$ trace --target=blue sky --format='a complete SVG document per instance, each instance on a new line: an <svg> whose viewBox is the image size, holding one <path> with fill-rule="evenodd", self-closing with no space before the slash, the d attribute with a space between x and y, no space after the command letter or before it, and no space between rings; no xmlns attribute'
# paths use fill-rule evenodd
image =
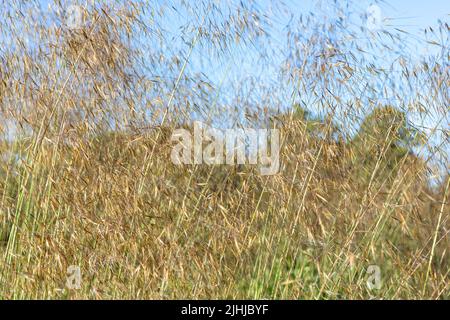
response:
<svg viewBox="0 0 450 320"><path fill-rule="evenodd" d="M361 19L360 15L365 12L371 5L376 4L380 9L384 28L388 31L399 29L406 31L410 34L403 36L407 39L408 47L403 53L415 57L429 53L436 53L439 47L431 45L424 40L423 29L429 26L436 26L438 19L450 23L450 0L388 0L384 1L378 0L349 0L352 4L348 10L352 12L352 18L355 26L364 25L365 21ZM232 50L232 54L221 59L209 56L203 49L195 49L187 67L188 71L195 72L201 72L217 85L224 81L233 82L236 77L245 78L255 72L266 75L270 79L274 79L279 70L280 63L285 57L286 53L281 51L278 56L272 57L270 62L260 66L260 71L256 62L259 49L251 46L243 46L241 44ZM301 15L306 16L310 11L322 16L333 16L333 8L335 1L341 5L346 2L342 0L283 0L289 11L281 17L276 17L277 24L272 32L277 43L285 46L286 38L284 26L289 23L290 14L297 18ZM191 18L187 16L179 16L173 12L167 16L163 17L162 23L168 31L167 38L175 37L175 41L168 39L165 43L166 47L161 49L177 54L177 48L188 49L186 45L190 41L189 36L182 41L179 36L180 32L179 27ZM258 1L254 0L263 12L271 15L269 8L271 4L281 2L277 0L264 0ZM149 3L157 7L163 2L168 6L179 6L180 0L161 0ZM82 4L92 0L62 0L62 7L75 3ZM50 0L39 0L42 8L51 14ZM367 43L368 35L363 33L362 41ZM298 33L305 33L312 30L299 29ZM202 57L206 57L206 64L201 63ZM388 62L394 60L389 57L384 61ZM194 5L199 0L193 0ZM228 0L223 0L223 3L228 3ZM0 35L0 40L6 40ZM246 4L246 0L241 0ZM0 8L0 13L4 10Z"/></svg>
<svg viewBox="0 0 450 320"><path fill-rule="evenodd" d="M423 39L423 28L436 26L438 20L450 22L450 0L385 0L387 1L378 3L382 13L385 23L389 27L393 27L401 29L410 33L412 37L417 37ZM418 44L420 52L425 54L426 50L425 46ZM364 0L360 3L369 5L375 2Z"/></svg>
<svg viewBox="0 0 450 320"><path fill-rule="evenodd" d="M362 0L357 2L359 7L362 8L367 7L375 3L380 6L384 17L392 20L389 21L392 25L404 28L416 34L418 34L419 29L435 24L438 19L444 20L449 19L450 9L450 0L397 0L375 1ZM301 8L314 10L315 5L321 0L293 0L295 1L288 1L296 5L300 4ZM331 0L322 0L321 3L334 2Z"/></svg>
<svg viewBox="0 0 450 320"><path fill-rule="evenodd" d="M386 2L386 4L382 5L385 10L386 15L393 18L396 25L403 26L414 32L421 28L435 24L437 19L448 20L450 12L450 1L446 0L430 0L426 1L422 0L390 0Z"/></svg>
<svg viewBox="0 0 450 320"><path fill-rule="evenodd" d="M418 59L429 54L435 54L439 51L439 47L430 44L425 41L423 30L430 26L436 28L439 20L450 23L450 0L389 0L385 1L363 0L354 0L349 10L352 14L355 25L364 25L365 21L357 17L361 14L365 13L370 6L375 4L380 8L383 28L389 32L401 30L409 34L402 34L407 48L402 54ZM241 60L238 69L234 65L228 66L227 61L221 62L213 61L211 68L191 65L192 69L207 69L207 74L212 76L211 80L218 79L225 77L242 76L246 73L252 73L256 69L254 64L257 48L248 48L243 50L248 57L247 61ZM290 12L296 19L301 15L305 16L310 12L324 16L333 15L333 0L284 0ZM276 19L280 24L274 28L281 31L275 37L284 42L285 33L282 29L283 25L289 23L289 17L285 14L284 19ZM272 65L264 66L263 73L273 76L278 70L277 57ZM270 0L256 2L269 13ZM392 56L385 59L388 63L394 60ZM342 0L336 0L341 4ZM274 70L270 70L273 66Z"/></svg>

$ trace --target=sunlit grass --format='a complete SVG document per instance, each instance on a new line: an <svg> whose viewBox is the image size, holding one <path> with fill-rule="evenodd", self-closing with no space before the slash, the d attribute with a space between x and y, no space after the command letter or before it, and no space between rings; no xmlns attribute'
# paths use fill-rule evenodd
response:
<svg viewBox="0 0 450 320"><path fill-rule="evenodd" d="M207 0L188 4L176 1L173 8L162 4L118 2L114 7L101 2L82 10L85 23L75 30L64 26L64 4L53 3L56 24L52 26L41 20L26 19L28 10L40 1L13 1L9 10L23 15L2 14L0 40L11 42L0 54L0 193L0 298L64 299L173 298L315 299L449 299L449 259L448 92L448 39L442 38L442 53L420 62L394 56L377 59L366 56L359 47L360 35L332 23L316 29L322 22L309 17L283 28L287 47L277 47L278 40L270 36L275 24L254 2L228 1L217 7ZM170 159L172 130L183 127L190 130L195 118L223 127L269 127L281 130L280 172L262 177L253 165L174 165ZM227 75L242 72L246 65L240 60L253 45L261 55L254 68L279 68L278 78L262 82L263 77L244 82ZM209 64L235 58L226 64L229 71L217 83L195 70L199 53ZM401 32L371 37L373 51L401 40ZM80 289L67 288L68 266L80 266L82 279ZM368 267L379 266L382 283L378 289L370 289ZM180 15L178 35L166 29L165 14ZM39 41L25 44L22 38L29 32ZM277 66L269 51L286 58ZM395 78L398 85L376 85ZM448 24L433 32L448 34ZM393 100L383 104L387 95Z"/></svg>

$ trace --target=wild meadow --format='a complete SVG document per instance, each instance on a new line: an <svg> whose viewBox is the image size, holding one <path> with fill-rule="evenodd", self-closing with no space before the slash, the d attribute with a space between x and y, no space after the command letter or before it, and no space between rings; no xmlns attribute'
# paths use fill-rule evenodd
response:
<svg viewBox="0 0 450 320"><path fill-rule="evenodd" d="M209 0L111 1L15 0L0 2L0 299L450 299L450 215L449 196L450 63L449 21L438 21L415 37L381 14L385 4L377 1L369 9L359 1L317 1L313 12L300 9L299 1ZM274 174L263 175L255 164L175 164L172 158L174 129L192 131L194 120L219 128L277 129L280 135L279 168Z"/></svg>

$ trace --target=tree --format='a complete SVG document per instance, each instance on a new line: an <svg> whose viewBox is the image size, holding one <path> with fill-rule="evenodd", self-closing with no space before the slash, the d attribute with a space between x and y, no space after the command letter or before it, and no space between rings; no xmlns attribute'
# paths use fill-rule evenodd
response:
<svg viewBox="0 0 450 320"><path fill-rule="evenodd" d="M351 142L354 156L353 161L355 168L354 172L358 175L357 179L362 179L366 181L370 178L375 170L377 177L383 178L392 178L396 175L400 161L405 157L412 157L417 158L413 154L413 148L419 144L422 137L419 131L409 125L405 113L391 106L386 106L376 109L364 119L357 135Z"/></svg>

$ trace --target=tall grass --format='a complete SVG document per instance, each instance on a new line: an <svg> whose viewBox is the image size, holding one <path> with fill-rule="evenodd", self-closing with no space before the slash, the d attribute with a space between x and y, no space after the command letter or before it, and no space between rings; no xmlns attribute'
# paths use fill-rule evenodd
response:
<svg viewBox="0 0 450 320"><path fill-rule="evenodd" d="M325 15L294 16L286 26L292 7L278 2L234 1L115 1L80 2L82 24L68 26L66 14L71 3L64 1L23 1L12 0L0 7L0 150L0 297L4 299L35 298L101 299L150 298L400 299L449 299L449 291L449 131L449 25L444 22L425 31L423 43L436 49L421 59L410 56L410 36L392 27L374 31L353 24L358 5L350 1L321 10ZM262 177L253 165L174 165L170 159L172 130L183 127L191 129L193 120L200 120L222 127L269 127L281 130L281 167L278 174ZM68 266L81 267L81 288L71 289L66 286ZM379 266L382 284L376 290L368 286L368 267Z"/></svg>

